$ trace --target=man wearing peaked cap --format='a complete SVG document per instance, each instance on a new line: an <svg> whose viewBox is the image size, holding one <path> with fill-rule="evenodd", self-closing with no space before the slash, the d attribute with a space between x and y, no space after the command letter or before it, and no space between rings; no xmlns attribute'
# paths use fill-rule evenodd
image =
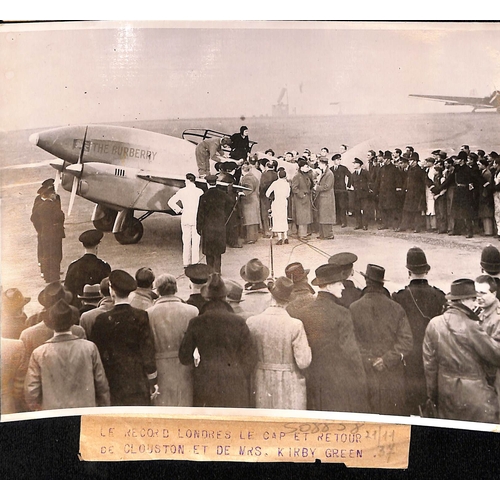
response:
<svg viewBox="0 0 500 500"><path fill-rule="evenodd" d="M147 311L132 307L129 302L129 294L137 288L136 281L130 274L123 270L113 270L109 276L110 295L114 302L114 306L108 311L101 314L96 318L89 337L98 347L110 386L111 406L150 406L162 388L158 389L154 339L151 330Z"/></svg>
<svg viewBox="0 0 500 500"><path fill-rule="evenodd" d="M438 418L492 423L498 423L498 398L494 388L487 380L487 360L498 363L498 357L491 358L492 354L498 353L498 342L488 335L481 324L479 316L473 311L477 304L477 293L474 280L461 278L451 283L450 293L445 296L449 301L448 307L442 314L431 319L426 329L423 347L423 360L427 386L427 396L430 404L436 408Z"/></svg>
<svg viewBox="0 0 500 500"><path fill-rule="evenodd" d="M72 304L77 307L81 307L81 300L77 297L82 294L85 284L94 285L98 285L104 278L109 276L111 269L110 265L103 260L97 257L99 245L103 237L103 233L99 230L95 229L91 229L80 234L79 239L85 250L84 255L78 259L70 263L67 270L64 281L65 287L73 293L73 299Z"/></svg>
<svg viewBox="0 0 500 500"><path fill-rule="evenodd" d="M302 322L290 316L285 308L289 302L293 289L293 281L286 277L278 277L270 287L272 298L271 306L261 313L251 317L246 321L252 337L257 347L258 357L258 363L254 378L254 387L256 404L256 408L267 408L305 410L307 406L306 381L304 375L301 371L307 368L311 361L311 351Z"/></svg>
<svg viewBox="0 0 500 500"><path fill-rule="evenodd" d="M190 281L191 294L186 301L187 304L194 305L200 311L203 306L207 301L201 294L201 289L208 279L210 270L208 265L203 263L198 263L187 266L184 270L185 275Z"/></svg>
<svg viewBox="0 0 500 500"><path fill-rule="evenodd" d="M354 274L354 269L353 264L357 261L358 257L354 253L348 252L341 252L331 256L328 260L328 263L336 265L341 268L343 275L343 283L344 287L339 303L347 308L351 305L350 304L362 297L362 290L355 286L354 282L350 279Z"/></svg>
<svg viewBox="0 0 500 500"><path fill-rule="evenodd" d="M306 307L300 309L293 316L302 321L307 335L312 354L312 360L306 374L307 406L309 410L360 412L369 412L367 396L366 378L359 349L355 339L351 314L339 302L343 288L344 271L341 266L334 264L324 264L316 269L312 284L319 287L318 297Z"/></svg>
<svg viewBox="0 0 500 500"><path fill-rule="evenodd" d="M109 406L110 402L109 386L98 350L94 343L84 339L80 339L71 333L70 328L73 324L75 319L75 308L63 300L58 300L49 311L49 320L54 330L54 336L32 352L25 380L25 398L30 410L43 410L105 406Z"/></svg>
<svg viewBox="0 0 500 500"><path fill-rule="evenodd" d="M412 352L413 340L411 328L405 311L398 303L392 300L388 291L384 286L385 280L385 269L379 265L368 264L365 273L360 273L365 277L366 285L363 291L363 296L349 307L353 319L356 338L359 345L367 377L369 393L370 410L375 413L390 415L406 415L405 399L406 395L404 375L404 360Z"/></svg>
<svg viewBox="0 0 500 500"><path fill-rule="evenodd" d="M39 194L40 198L37 198L34 203L30 219L37 233L38 242L37 249L37 256L41 274L45 281L49 283L60 279L60 267L62 259L62 241L65 236L64 226L65 216L61 208L60 200L54 189L54 185L49 183L47 186L43 186Z"/></svg>
<svg viewBox="0 0 500 500"><path fill-rule="evenodd" d="M403 307L407 315L413 335L413 348L411 353L407 355L405 368L406 386L406 414L413 415L419 415L420 407L424 407L427 398L425 374L422 358L422 349L426 328L430 320L443 312L446 302L444 291L428 284L427 275L431 268L427 261L425 252L420 247L412 247L407 251L406 264L410 281L406 287L392 294L392 298Z"/></svg>

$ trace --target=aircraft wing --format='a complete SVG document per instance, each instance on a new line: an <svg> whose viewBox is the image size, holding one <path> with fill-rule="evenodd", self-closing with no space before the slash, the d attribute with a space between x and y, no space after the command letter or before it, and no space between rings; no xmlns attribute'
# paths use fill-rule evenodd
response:
<svg viewBox="0 0 500 500"><path fill-rule="evenodd" d="M466 105L476 107L483 107L487 108L492 107L489 98L479 97L468 97L437 95L429 95L413 94L409 94L410 97L414 97L426 99L431 100L441 101L445 103L445 105Z"/></svg>
<svg viewBox="0 0 500 500"><path fill-rule="evenodd" d="M177 176L163 177L145 174L138 174L137 177L141 179L165 185L174 187L181 188L185 186L185 176ZM246 187L234 184L233 183L233 188L239 190L246 191L250 191L250 189ZM206 185L206 180L197 178L196 181L196 185L199 187ZM230 185L229 183L217 181L217 184L226 187Z"/></svg>
<svg viewBox="0 0 500 500"><path fill-rule="evenodd" d="M197 145L203 140L216 137L220 138L225 137L230 137L231 134L228 134L221 132L208 129L186 129L182 134L182 138L192 143ZM257 142L249 140L250 150L252 149L253 145L257 144Z"/></svg>

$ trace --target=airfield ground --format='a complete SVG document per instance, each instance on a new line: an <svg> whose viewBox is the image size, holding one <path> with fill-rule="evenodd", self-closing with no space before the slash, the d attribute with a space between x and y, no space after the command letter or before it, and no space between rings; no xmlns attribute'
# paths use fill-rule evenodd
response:
<svg viewBox="0 0 500 500"><path fill-rule="evenodd" d="M392 292L404 286L407 281L407 272L405 268L406 251L412 246L419 246L425 251L431 268L428 281L448 292L451 281L460 277L475 278L480 272L480 253L485 244L499 244L497 238L478 236L468 240L463 236L452 236L429 233L396 233L391 230L378 231L374 226L367 231L353 231L352 220L349 228L335 227L335 240L318 240L314 238L307 244L291 237L289 246L273 246L273 268L275 277L282 275L287 264L296 261L302 262L305 268L311 269L310 278L314 278L314 269L327 261L328 256L336 252L347 251L356 253L359 258L355 265L355 281L361 288L365 282L359 272L364 272L368 263L378 264L386 268L386 287ZM47 164L35 167L3 169L4 175L8 174L8 181L3 183L1 197L2 261L1 278L3 290L15 286L32 299L26 308L28 314L40 309L36 298L45 285L40 275L36 259L36 234L29 219L32 205L40 180L52 176L52 170ZM99 256L109 262L113 269L121 268L133 274L139 267L150 266L156 274L170 273L178 278L179 296L186 299L189 294L189 281L183 274L180 222L179 218L161 214L155 214L144 221L144 237L138 244L124 246L119 244L110 233L106 233L99 249ZM93 204L77 196L72 214L66 219L66 237L63 242L63 254L62 271L66 270L71 261L81 256L83 249L77 238L80 233L93 227L90 221ZM269 239L261 239L254 245L245 245L240 249L228 248L222 259L222 276L240 281L240 269L251 258L259 258L266 266L271 267L271 244ZM69 193L60 189L63 210L67 212Z"/></svg>

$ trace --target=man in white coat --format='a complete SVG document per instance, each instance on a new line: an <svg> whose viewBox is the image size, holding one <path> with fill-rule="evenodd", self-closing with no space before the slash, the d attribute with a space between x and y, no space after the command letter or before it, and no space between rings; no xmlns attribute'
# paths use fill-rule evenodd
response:
<svg viewBox="0 0 500 500"><path fill-rule="evenodd" d="M181 214L181 222L183 249L183 265L186 267L191 264L196 264L199 260L200 236L197 231L196 226L196 221L199 203L199 199L204 192L195 185L196 176L190 172L186 176L186 186L178 190L168 201L169 206L177 214ZM182 206L178 205L180 201Z"/></svg>

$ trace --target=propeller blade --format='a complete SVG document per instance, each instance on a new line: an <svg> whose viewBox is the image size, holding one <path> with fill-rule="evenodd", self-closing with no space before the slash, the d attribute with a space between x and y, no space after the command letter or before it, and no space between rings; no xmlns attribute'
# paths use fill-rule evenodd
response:
<svg viewBox="0 0 500 500"><path fill-rule="evenodd" d="M76 193L78 186L78 178L74 176L73 181L72 188L70 198L68 209L68 216L70 215L72 210L76 195Z"/></svg>
<svg viewBox="0 0 500 500"><path fill-rule="evenodd" d="M62 173L61 171L57 171L55 176L54 185L54 189L56 193L58 193L58 189L61 184L62 180Z"/></svg>
<svg viewBox="0 0 500 500"><path fill-rule="evenodd" d="M80 164L84 163L83 162L83 157L87 134L88 130L88 126L87 125L85 132L83 140L82 146L79 157L78 162Z"/></svg>

